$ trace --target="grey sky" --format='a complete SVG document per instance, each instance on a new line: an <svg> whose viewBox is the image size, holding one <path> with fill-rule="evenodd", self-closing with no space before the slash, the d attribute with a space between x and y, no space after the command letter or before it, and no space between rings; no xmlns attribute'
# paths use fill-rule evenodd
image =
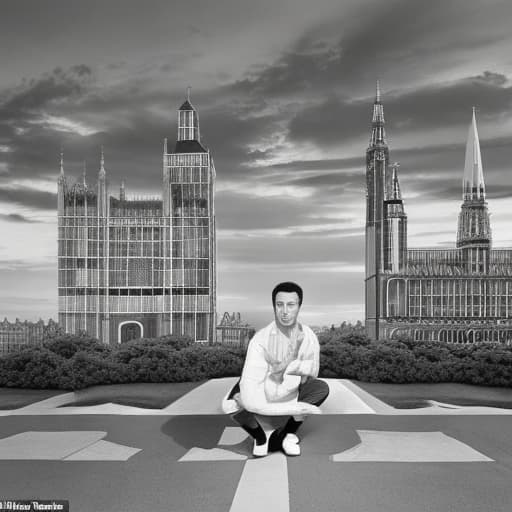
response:
<svg viewBox="0 0 512 512"><path fill-rule="evenodd" d="M101 144L105 147L106 165L113 195L125 177L128 193L159 194L163 137L176 138L176 112L191 84L193 103L199 111L203 140L211 148L217 168L218 281L219 311L239 311L258 326L269 316L269 291L278 280L296 279L305 286L304 318L315 325L363 318L364 155L368 140L375 79L380 77L392 160L400 162L400 182L409 219L410 246L454 243L464 161L464 144L473 104L476 108L495 245L512 245L507 223L512 197L509 175L512 135L512 39L509 28L512 6L509 1L344 1L334 0L196 1L3 1L0 24L0 227L3 234L0 246L0 316L28 318L56 316L56 179L60 147L64 146L66 174L78 179L86 162L89 181L96 179Z"/></svg>

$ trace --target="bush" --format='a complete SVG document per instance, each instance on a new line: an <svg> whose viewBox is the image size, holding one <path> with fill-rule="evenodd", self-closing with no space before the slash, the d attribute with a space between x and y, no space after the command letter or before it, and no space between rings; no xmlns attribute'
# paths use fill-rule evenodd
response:
<svg viewBox="0 0 512 512"><path fill-rule="evenodd" d="M8 354L0 359L0 386L40 389L60 389L59 375L63 370L66 362L63 358L51 351L43 347L35 347L30 350L26 350L15 353Z"/></svg>
<svg viewBox="0 0 512 512"><path fill-rule="evenodd" d="M240 375L246 353L242 348L219 345L212 346L193 343L188 338L169 336L158 338L132 340L113 349L88 336L57 336L38 347L28 347L18 352L0 357L0 386L10 387L76 389L102 384L145 382L182 382ZM321 345L320 376L330 378L346 378L374 382L401 383L430 382L453 382L502 386L512 386L512 347L489 344L469 345L451 345L438 343L416 342L406 339L387 341L372 341L356 332L338 332L334 331Z"/></svg>
<svg viewBox="0 0 512 512"><path fill-rule="evenodd" d="M72 357L78 352L83 351L93 353L104 354L110 352L110 348L96 339L85 335L83 336L77 336L68 334L64 334L43 342L43 347L60 356L66 359L70 359Z"/></svg>
<svg viewBox="0 0 512 512"><path fill-rule="evenodd" d="M321 346L321 363L320 374L325 377L348 378L372 382L402 383L435 382L453 382L497 386L512 386L512 347L499 346L492 344L466 345L451 345L432 342L419 342L403 339L388 341L372 341L367 344L357 344L341 341L336 343L331 341Z"/></svg>

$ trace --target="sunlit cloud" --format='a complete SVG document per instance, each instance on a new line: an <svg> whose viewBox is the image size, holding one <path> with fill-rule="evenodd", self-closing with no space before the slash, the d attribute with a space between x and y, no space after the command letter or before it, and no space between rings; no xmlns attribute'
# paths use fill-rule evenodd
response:
<svg viewBox="0 0 512 512"><path fill-rule="evenodd" d="M61 132L73 133L82 136L88 136L98 132L98 129L88 126L83 123L67 118L54 116L52 115L44 114L41 120L32 120L31 124L41 124L49 129Z"/></svg>
<svg viewBox="0 0 512 512"><path fill-rule="evenodd" d="M302 187L290 185L271 185L252 183L241 183L230 182L226 183L220 183L217 187L217 192L235 192L239 194L263 198L278 197L285 197L297 199L304 199L313 195L315 191L314 188L308 187Z"/></svg>

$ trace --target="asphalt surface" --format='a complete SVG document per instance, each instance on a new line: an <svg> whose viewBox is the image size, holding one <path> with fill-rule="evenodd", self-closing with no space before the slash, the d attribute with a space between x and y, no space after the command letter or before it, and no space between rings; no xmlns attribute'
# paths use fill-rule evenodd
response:
<svg viewBox="0 0 512 512"><path fill-rule="evenodd" d="M512 416L427 416L398 416L356 414L309 417L301 430L302 456L287 459L290 512L323 511L364 512L511 512L512 501ZM7 416L0 419L0 438L30 431L107 431L105 441L142 449L126 461L0 460L0 499L68 499L72 512L228 512L231 507L246 461L200 461L178 462L191 448L215 449L225 427L234 425L227 415L203 415L174 416L84 415L62 416ZM334 454L357 446L360 440L356 430L419 432L442 432L494 460L487 462L334 462L329 458ZM252 443L247 439L228 450L251 457Z"/></svg>

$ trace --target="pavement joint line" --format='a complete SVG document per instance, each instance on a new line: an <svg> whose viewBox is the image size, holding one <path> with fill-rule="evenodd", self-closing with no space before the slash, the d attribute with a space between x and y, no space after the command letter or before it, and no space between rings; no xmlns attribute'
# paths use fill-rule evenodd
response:
<svg viewBox="0 0 512 512"><path fill-rule="evenodd" d="M105 461L111 462L116 461L120 461L125 462L138 453L143 450L140 448L124 445L101 439L94 443L68 455L61 460L65 462L76 462ZM94 453L96 447L100 447L100 454L98 454L91 456L91 449ZM112 458L112 450L118 454ZM120 459L120 452L124 452ZM126 456L127 452L130 455Z"/></svg>
<svg viewBox="0 0 512 512"><path fill-rule="evenodd" d="M87 444L76 450L68 454L62 459L60 460L65 460L66 458L87 448L99 442L99 440L95 440L95 441L92 442ZM104 432L104 435L100 440L103 440L106 436L107 438L107 432Z"/></svg>

